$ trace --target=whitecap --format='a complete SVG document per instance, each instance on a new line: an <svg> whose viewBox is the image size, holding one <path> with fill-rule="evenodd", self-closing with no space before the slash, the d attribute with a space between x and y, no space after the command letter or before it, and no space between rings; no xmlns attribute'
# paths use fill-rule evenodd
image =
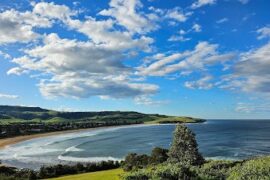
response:
<svg viewBox="0 0 270 180"><path fill-rule="evenodd" d="M123 160L123 159L112 157L111 156L105 157L81 157L65 156L59 155L58 158L59 160L73 162L94 162L109 161L109 160L114 161L119 161Z"/></svg>
<svg viewBox="0 0 270 180"><path fill-rule="evenodd" d="M72 146L70 147L65 149L65 152L80 152L85 150L78 148L76 146Z"/></svg>

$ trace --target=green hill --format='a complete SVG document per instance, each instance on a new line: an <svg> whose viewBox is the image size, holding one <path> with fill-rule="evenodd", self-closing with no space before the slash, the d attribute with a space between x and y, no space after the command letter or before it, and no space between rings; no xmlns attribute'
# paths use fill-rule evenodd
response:
<svg viewBox="0 0 270 180"><path fill-rule="evenodd" d="M154 123L190 123L203 122L203 120L187 117L180 117L170 116L155 114L147 114L131 111L111 111L89 112L65 112L43 109L39 107L8 106L0 106L0 138L39 133L51 132L69 130L100 127L108 126L129 125L133 124Z"/></svg>

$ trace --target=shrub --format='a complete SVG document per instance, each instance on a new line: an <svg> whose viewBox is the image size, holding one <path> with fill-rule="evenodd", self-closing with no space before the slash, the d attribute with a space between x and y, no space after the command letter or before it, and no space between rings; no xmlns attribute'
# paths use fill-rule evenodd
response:
<svg viewBox="0 0 270 180"><path fill-rule="evenodd" d="M167 161L168 157L168 150L166 149L161 148L157 147L155 147L152 151L150 159L152 165L153 164L159 164L164 162Z"/></svg>
<svg viewBox="0 0 270 180"><path fill-rule="evenodd" d="M231 168L235 166L238 162L233 161L217 160L212 160L208 162L199 167L197 166L191 167L191 170L195 173L198 178L203 179L212 180L221 179L219 180L225 179L229 176Z"/></svg>
<svg viewBox="0 0 270 180"><path fill-rule="evenodd" d="M121 179L126 180L147 180L151 179L149 177L149 171L148 173L146 169L141 169L139 170L138 170L126 173L121 176Z"/></svg>
<svg viewBox="0 0 270 180"><path fill-rule="evenodd" d="M150 157L144 154L143 155L139 155L135 153L131 153L127 155L122 165L123 169L126 171L130 171L136 169L140 169L145 167L148 166L148 165L150 161Z"/></svg>
<svg viewBox="0 0 270 180"><path fill-rule="evenodd" d="M152 173L152 179L159 180L174 180L183 179L187 179L193 176L187 167L185 167L180 164L176 164L166 163L167 164L162 164L162 165L157 167Z"/></svg>
<svg viewBox="0 0 270 180"><path fill-rule="evenodd" d="M198 150L198 146L195 138L195 134L189 129L186 126L178 124L174 132L174 137L173 142L168 154L169 154L169 161L175 163L180 163L187 166L194 165L201 165L204 161L204 160L202 156L199 152Z"/></svg>
<svg viewBox="0 0 270 180"><path fill-rule="evenodd" d="M250 160L244 161L243 163L239 164L233 168L228 178L228 180L269 180L270 178L270 156L265 156L267 157L262 157Z"/></svg>
<svg viewBox="0 0 270 180"><path fill-rule="evenodd" d="M189 169L180 164L163 163L156 166L152 166L144 169L139 169L128 172L123 175L122 176L121 178L125 180L149 180L147 179L156 180L173 180L184 179L182 180L188 179L191 177L195 177Z"/></svg>

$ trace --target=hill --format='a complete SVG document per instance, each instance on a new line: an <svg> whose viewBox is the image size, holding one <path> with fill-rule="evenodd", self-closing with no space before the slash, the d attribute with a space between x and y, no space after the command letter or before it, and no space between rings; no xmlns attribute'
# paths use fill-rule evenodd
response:
<svg viewBox="0 0 270 180"><path fill-rule="evenodd" d="M89 112L64 112L44 109L39 107L10 106L5 106L1 105L0 108L0 137L8 137L20 135L25 135L37 133L58 131L78 129L85 128L90 128L106 126L128 125L132 124L153 123L190 123L203 122L203 120L189 117L179 117L156 114L147 114L131 111L111 111Z"/></svg>

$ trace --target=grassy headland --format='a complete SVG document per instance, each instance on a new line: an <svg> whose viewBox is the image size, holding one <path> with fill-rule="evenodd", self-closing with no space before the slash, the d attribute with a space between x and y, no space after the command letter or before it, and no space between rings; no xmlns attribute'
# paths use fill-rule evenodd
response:
<svg viewBox="0 0 270 180"><path fill-rule="evenodd" d="M168 123L192 123L203 122L203 120L189 117L181 117L171 116L156 114L146 114L137 112L129 111L113 111L91 112L65 112L49 110L38 107L9 106L8 106L0 106L0 138L4 138L17 136L61 131L81 129L101 127L124 125L138 124L142 124L144 123L149 124L157 123L155 124Z"/></svg>
<svg viewBox="0 0 270 180"><path fill-rule="evenodd" d="M160 117L152 121L148 121L144 123L147 124L159 124L176 123L198 123L205 122L205 120L197 118L187 117L171 116L167 116L169 117Z"/></svg>

